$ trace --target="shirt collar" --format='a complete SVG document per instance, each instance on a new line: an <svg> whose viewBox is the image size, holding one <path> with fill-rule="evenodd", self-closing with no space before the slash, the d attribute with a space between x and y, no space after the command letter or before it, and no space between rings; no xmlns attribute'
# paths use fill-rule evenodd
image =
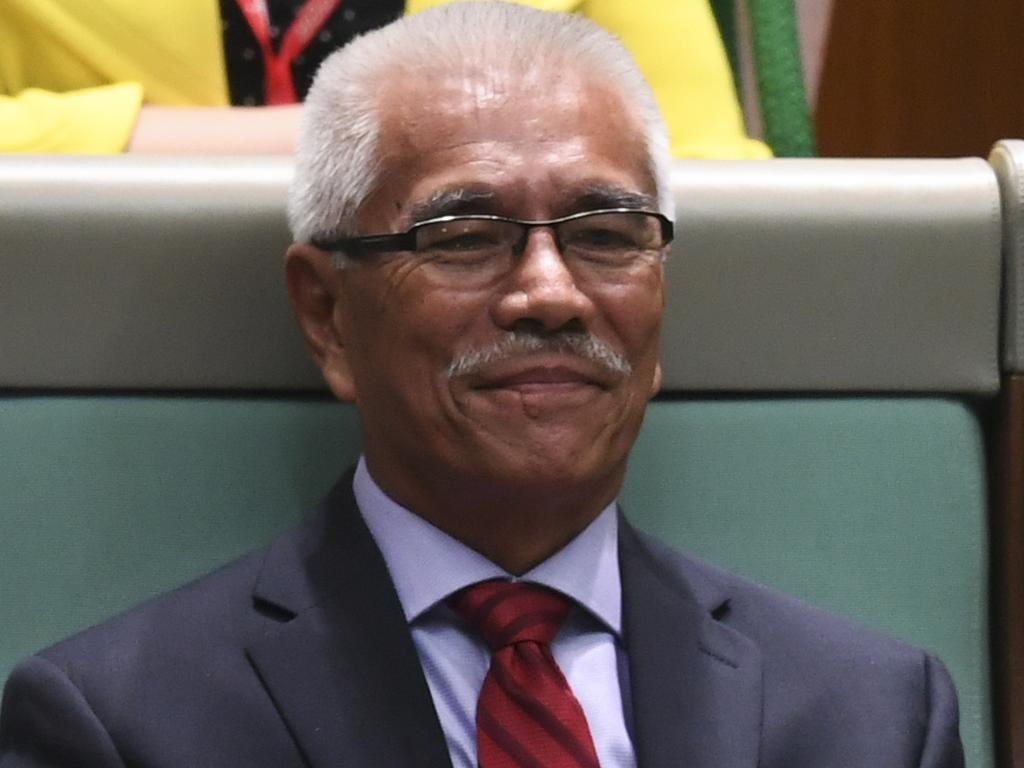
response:
<svg viewBox="0 0 1024 768"><path fill-rule="evenodd" d="M371 477L362 457L354 475L353 487L357 504L370 531L386 562L407 620L411 623L435 605L466 586L488 579L514 579L505 570L389 498ZM547 586L568 595L601 621L618 637L621 633L621 588L618 559L618 521L615 502L609 505L578 535L563 548L518 579Z"/></svg>

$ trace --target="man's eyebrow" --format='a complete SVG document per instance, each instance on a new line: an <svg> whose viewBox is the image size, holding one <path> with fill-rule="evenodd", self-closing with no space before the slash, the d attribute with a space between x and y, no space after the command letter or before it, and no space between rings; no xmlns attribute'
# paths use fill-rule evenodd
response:
<svg viewBox="0 0 1024 768"><path fill-rule="evenodd" d="M444 216L474 214L490 212L496 197L495 192L462 188L454 188L439 191L426 200L412 206L410 210L410 220L414 223Z"/></svg>
<svg viewBox="0 0 1024 768"><path fill-rule="evenodd" d="M585 188L575 199L573 207L578 211L618 208L625 208L641 210L657 210L658 202L656 196L609 185L593 185Z"/></svg>

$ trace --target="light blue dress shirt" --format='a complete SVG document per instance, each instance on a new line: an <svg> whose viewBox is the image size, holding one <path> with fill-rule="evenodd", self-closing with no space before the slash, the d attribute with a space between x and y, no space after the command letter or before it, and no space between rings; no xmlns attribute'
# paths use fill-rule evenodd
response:
<svg viewBox="0 0 1024 768"><path fill-rule="evenodd" d="M481 639L466 631L455 613L445 602L450 595L471 584L493 578L514 578L500 567L388 498L372 479L362 458L355 473L354 490L359 508L387 564L408 622L455 768L477 768L475 708L490 661L490 652ZM577 602L552 644L552 652L584 711L602 768L634 768L636 761L624 714L623 693L629 682L620 678L621 596L617 546L618 522L613 502L588 527L560 551L519 578L550 587L573 598Z"/></svg>

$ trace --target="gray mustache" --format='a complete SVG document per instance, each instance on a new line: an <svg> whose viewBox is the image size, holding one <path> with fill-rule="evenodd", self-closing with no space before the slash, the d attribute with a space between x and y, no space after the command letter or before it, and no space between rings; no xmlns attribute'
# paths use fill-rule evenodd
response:
<svg viewBox="0 0 1024 768"><path fill-rule="evenodd" d="M632 365L602 340L586 333L572 332L567 331L544 335L520 332L510 332L502 339L487 347L466 350L453 359L446 370L447 377L451 378L479 373L486 366L526 355L546 352L573 355L584 360L598 364L610 373L627 376L632 372Z"/></svg>

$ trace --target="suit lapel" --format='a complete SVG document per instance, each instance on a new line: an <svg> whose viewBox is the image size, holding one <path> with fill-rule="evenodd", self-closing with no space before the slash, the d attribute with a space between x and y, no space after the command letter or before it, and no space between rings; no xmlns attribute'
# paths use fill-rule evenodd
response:
<svg viewBox="0 0 1024 768"><path fill-rule="evenodd" d="M356 508L348 474L322 504L314 520L294 536L279 540L269 551L253 598L264 613L281 618L281 624L248 646L248 656L311 767L361 765L451 767L443 735L403 612L382 558Z"/></svg>
<svg viewBox="0 0 1024 768"><path fill-rule="evenodd" d="M752 641L716 621L711 614L726 604L728 599L703 579L696 566L678 557L670 564L657 557L629 524L620 526L620 564L623 589L623 632L628 657L635 744L639 768L666 768L684 765L688 768L752 768L757 765L761 732L762 700L760 651Z"/></svg>

